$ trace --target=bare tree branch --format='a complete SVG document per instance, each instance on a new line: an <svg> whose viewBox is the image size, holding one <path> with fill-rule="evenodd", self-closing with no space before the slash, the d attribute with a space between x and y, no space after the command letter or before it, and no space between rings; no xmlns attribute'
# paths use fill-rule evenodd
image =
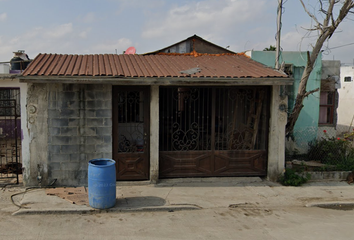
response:
<svg viewBox="0 0 354 240"><path fill-rule="evenodd" d="M327 27L329 23L329 20L332 19L332 24L333 22L333 8L335 4L335 0L330 0L330 4L327 11L326 12L326 16L324 20L323 25L325 27ZM321 0L319 1L322 2Z"/></svg>
<svg viewBox="0 0 354 240"><path fill-rule="evenodd" d="M309 91L304 94L304 98L305 98L311 94L316 92L319 91L319 88L316 88L316 89Z"/></svg>
<svg viewBox="0 0 354 240"><path fill-rule="evenodd" d="M302 0L300 0L301 3L306 13L316 22L318 26L322 26L321 25L318 21L316 17L311 13L308 11L305 5Z"/></svg>
<svg viewBox="0 0 354 240"><path fill-rule="evenodd" d="M317 31L323 28L319 27L313 28L308 28L300 27L303 29L309 31Z"/></svg>
<svg viewBox="0 0 354 240"><path fill-rule="evenodd" d="M295 100L295 104L293 109L289 116L288 121L286 127L286 133L287 135L292 132L296 122L304 105L303 106L303 101L306 97L320 89L316 89L308 92L307 93L306 88L309 77L314 67L316 61L325 41L329 39L336 30L340 23L346 18L348 14L353 12L354 4L354 0L329 0L329 4L327 10L325 10L322 0L319 0L320 6L320 10L325 16L322 24L318 22L317 18L311 13L307 9L303 1L304 0L299 0L303 6L305 11L317 24L311 31L315 30L319 31L319 35L317 39L313 48L312 52L307 52L307 63L300 81L297 95ZM337 19L334 18L334 12L336 4L341 4Z"/></svg>

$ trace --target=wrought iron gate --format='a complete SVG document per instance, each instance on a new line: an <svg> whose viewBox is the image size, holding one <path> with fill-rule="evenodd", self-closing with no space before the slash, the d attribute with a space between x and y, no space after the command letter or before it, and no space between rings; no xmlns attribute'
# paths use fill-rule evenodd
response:
<svg viewBox="0 0 354 240"><path fill-rule="evenodd" d="M20 88L0 88L0 156L0 179L5 179L16 178L16 183L19 183L19 176L22 172L21 155L21 131L20 102Z"/></svg>
<svg viewBox="0 0 354 240"><path fill-rule="evenodd" d="M268 128L269 108L269 89L265 87L232 87L228 88L176 87L165 87L160 89L160 166L160 177L228 176L262 176L266 175L267 157Z"/></svg>

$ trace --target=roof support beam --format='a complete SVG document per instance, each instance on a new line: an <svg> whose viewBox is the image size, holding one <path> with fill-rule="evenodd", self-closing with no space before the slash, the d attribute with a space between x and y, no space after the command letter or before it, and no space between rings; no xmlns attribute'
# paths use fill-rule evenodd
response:
<svg viewBox="0 0 354 240"><path fill-rule="evenodd" d="M64 83L87 84L102 84L125 85L158 85L165 86L172 85L170 86L185 85L195 85L216 86L245 85L249 86L256 85L292 85L294 80L290 78L106 78L84 77L31 77L28 76L24 77L19 77L20 82L33 83Z"/></svg>

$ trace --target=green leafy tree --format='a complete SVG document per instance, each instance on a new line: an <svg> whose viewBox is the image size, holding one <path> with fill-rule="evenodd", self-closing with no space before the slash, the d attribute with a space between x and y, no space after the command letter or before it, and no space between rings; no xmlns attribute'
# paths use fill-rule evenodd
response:
<svg viewBox="0 0 354 240"><path fill-rule="evenodd" d="M269 48L264 48L263 51L276 51L276 47L271 45L270 46Z"/></svg>

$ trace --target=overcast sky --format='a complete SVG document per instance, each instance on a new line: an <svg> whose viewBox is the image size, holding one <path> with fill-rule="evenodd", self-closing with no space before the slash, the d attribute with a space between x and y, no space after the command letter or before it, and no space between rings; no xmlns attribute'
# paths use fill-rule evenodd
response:
<svg viewBox="0 0 354 240"><path fill-rule="evenodd" d="M9 61L12 57L14 51L23 50L33 59L39 53L76 54L121 53L129 47L134 46L139 54L157 50L185 39L195 34L207 40L236 52L242 52L246 50L261 50L275 44L277 8L278 0L120 0L0 0L0 61ZM310 43L315 41L317 35L307 36L303 29L310 26L311 20L304 11L299 0L285 0L283 8L281 46L284 51L306 51L311 49ZM323 49L323 58L329 60L339 60L343 63L354 63L354 16L350 16L340 27ZM308 4L311 11L316 6L318 0L303 0Z"/></svg>

